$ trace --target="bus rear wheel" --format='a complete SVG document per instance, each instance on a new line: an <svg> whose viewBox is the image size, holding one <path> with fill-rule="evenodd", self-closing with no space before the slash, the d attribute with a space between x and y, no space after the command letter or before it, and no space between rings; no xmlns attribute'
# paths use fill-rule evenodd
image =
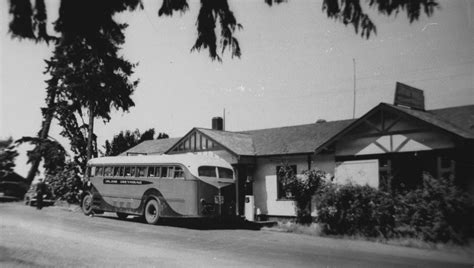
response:
<svg viewBox="0 0 474 268"><path fill-rule="evenodd" d="M158 223L160 217L159 208L159 204L157 200L155 199L150 199L146 204L144 213L144 217L147 223L152 224L154 225Z"/></svg>
<svg viewBox="0 0 474 268"><path fill-rule="evenodd" d="M93 211L92 206L92 195L89 193L85 195L82 200L82 205L81 203L82 210L85 215L91 215Z"/></svg>

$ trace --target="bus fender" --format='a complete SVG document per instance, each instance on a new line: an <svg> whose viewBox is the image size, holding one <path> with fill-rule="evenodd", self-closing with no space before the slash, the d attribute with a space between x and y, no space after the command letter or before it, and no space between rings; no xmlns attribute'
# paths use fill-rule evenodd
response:
<svg viewBox="0 0 474 268"><path fill-rule="evenodd" d="M138 210L140 214L143 214L147 202L152 198L156 199L158 201L160 208L160 212L161 216L177 217L182 216L180 213L178 213L171 208L166 199L161 193L160 191L154 188L151 188L146 191L143 195L140 206L139 206Z"/></svg>
<svg viewBox="0 0 474 268"><path fill-rule="evenodd" d="M163 199L163 197L160 191L154 188L150 188L152 189L149 189L143 194L141 202L138 209L140 214L143 214L146 203L152 198L157 200L161 207Z"/></svg>

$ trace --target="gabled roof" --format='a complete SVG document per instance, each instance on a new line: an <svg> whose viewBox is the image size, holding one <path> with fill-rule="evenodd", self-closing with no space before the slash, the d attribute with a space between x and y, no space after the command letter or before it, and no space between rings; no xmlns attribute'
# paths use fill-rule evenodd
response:
<svg viewBox="0 0 474 268"><path fill-rule="evenodd" d="M26 179L20 175L15 172L11 172L2 177L0 175L0 182L7 182L5 181L14 182L26 182Z"/></svg>
<svg viewBox="0 0 474 268"><path fill-rule="evenodd" d="M215 141L223 146L237 155L243 155L248 156L255 155L255 150L253 144L252 136L248 134L244 133L231 132L227 131L222 131L210 129L201 128L197 128L197 130Z"/></svg>
<svg viewBox="0 0 474 268"><path fill-rule="evenodd" d="M388 104L384 104L402 112L408 114L434 126L442 129L463 138L474 139L474 105L463 106L432 110L424 111L407 108Z"/></svg>
<svg viewBox="0 0 474 268"><path fill-rule="evenodd" d="M474 139L474 105L471 105L424 111L383 103L381 103L372 109L363 116L350 124L337 133L336 133L328 140L316 147L316 152L320 151L347 133L356 126L360 124L364 119L370 116L378 110L383 109L388 109L400 112L425 122L433 126L465 139Z"/></svg>
<svg viewBox="0 0 474 268"><path fill-rule="evenodd" d="M124 152L119 155L121 156L125 156L128 154L162 154L172 147L177 141L181 139L182 138L168 138L166 139L150 140L146 140Z"/></svg>
<svg viewBox="0 0 474 268"><path fill-rule="evenodd" d="M290 154L308 154L313 153L316 148L354 121L355 120L344 120L292 126L237 132L224 131L202 128L195 128L189 132L185 137L195 130L200 132L236 155L245 156L279 155ZM161 140L153 140L145 141L121 154L126 155L130 153L162 154L167 152L183 138L173 138Z"/></svg>
<svg viewBox="0 0 474 268"><path fill-rule="evenodd" d="M293 126L257 130L253 130L241 132L252 137L256 155L277 155L290 154L313 153L316 148L353 122L355 120L349 119L351 120L343 120L317 123Z"/></svg>

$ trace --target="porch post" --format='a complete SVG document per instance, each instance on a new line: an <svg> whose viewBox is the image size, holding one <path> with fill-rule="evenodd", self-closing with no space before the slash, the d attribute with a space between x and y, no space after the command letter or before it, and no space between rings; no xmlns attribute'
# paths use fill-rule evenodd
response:
<svg viewBox="0 0 474 268"><path fill-rule="evenodd" d="M239 170L238 166L234 165L233 165L235 176L235 187L236 201L235 212L236 216L239 216L239 208L240 204L239 195L239 183L240 183L239 179L240 173L239 175Z"/></svg>

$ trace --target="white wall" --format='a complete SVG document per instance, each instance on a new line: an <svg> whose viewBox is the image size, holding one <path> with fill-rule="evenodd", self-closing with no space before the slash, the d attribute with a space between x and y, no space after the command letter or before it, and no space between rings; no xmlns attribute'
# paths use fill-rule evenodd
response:
<svg viewBox="0 0 474 268"><path fill-rule="evenodd" d="M258 214L277 216L295 216L296 212L294 204L294 201L284 200L278 200L277 195L277 184L276 167L282 165L282 161L287 161L289 165L297 165L297 173L299 174L308 169L308 155L301 155L299 156L273 157L258 157L256 163L256 168L254 174L254 180L253 187L255 199L255 206ZM334 159L334 155L323 155L314 157L310 168L318 168L334 175L334 170L335 164Z"/></svg>
<svg viewBox="0 0 474 268"><path fill-rule="evenodd" d="M258 157L256 163L256 168L254 172L254 180L253 187L255 199L255 206L258 214L272 215L277 216L296 216L294 202L286 200L277 200L277 184L276 167L281 166L283 161L285 161L290 165L297 165L297 173L301 173L303 171L308 169L307 155L303 155L301 156L271 157Z"/></svg>
<svg viewBox="0 0 474 268"><path fill-rule="evenodd" d="M340 162L336 163L335 176L335 182L339 184L346 184L350 183L360 185L368 185L375 188L379 188L379 164L377 159L371 159L367 160L363 160L349 161Z"/></svg>

